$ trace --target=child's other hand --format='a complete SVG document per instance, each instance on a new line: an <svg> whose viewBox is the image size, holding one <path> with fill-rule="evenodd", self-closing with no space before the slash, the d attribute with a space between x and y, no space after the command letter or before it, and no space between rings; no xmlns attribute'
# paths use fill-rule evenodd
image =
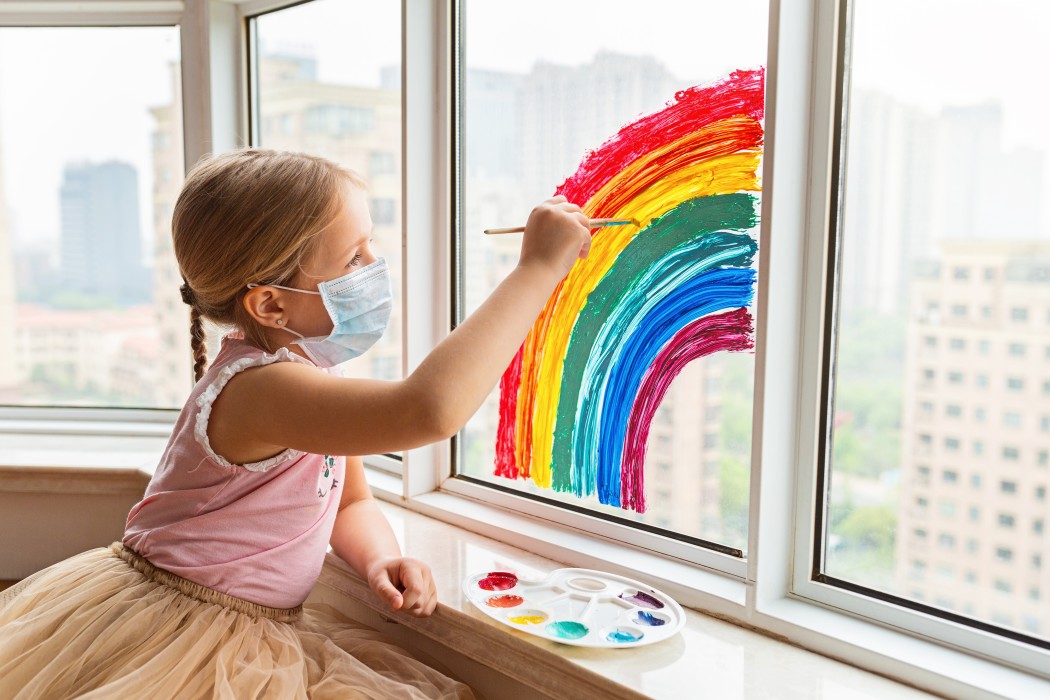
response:
<svg viewBox="0 0 1050 700"><path fill-rule="evenodd" d="M437 604L436 587L429 567L421 561L410 558L387 558L375 562L369 569L367 576L369 586L377 596L386 601L394 611L401 610L417 617L425 617L431 615Z"/></svg>
<svg viewBox="0 0 1050 700"><path fill-rule="evenodd" d="M569 203L564 196L558 195L542 203L533 209L526 223L519 263L522 267L538 264L555 273L560 280L570 271L575 261L586 257L590 248L591 238L588 226L589 219L577 205Z"/></svg>

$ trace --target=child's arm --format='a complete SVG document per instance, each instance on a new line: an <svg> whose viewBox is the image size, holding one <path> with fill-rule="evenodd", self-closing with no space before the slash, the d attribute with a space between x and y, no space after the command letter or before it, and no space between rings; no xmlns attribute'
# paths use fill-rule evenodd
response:
<svg viewBox="0 0 1050 700"><path fill-rule="evenodd" d="M373 592L388 603L392 610L402 610L419 617L431 615L437 603L436 589L429 567L419 560L402 557L399 545L386 519L377 507L365 480L361 457L347 457L345 478L342 488L339 509L330 541L333 551L366 579Z"/></svg>
<svg viewBox="0 0 1050 700"><path fill-rule="evenodd" d="M229 460L255 461L288 447L320 454L369 454L400 451L454 436L479 407L506 369L556 285L570 270L577 258L586 257L591 242L586 217L578 208L557 197L534 209L526 226L519 263L486 301L431 352L407 379L392 382L336 378L300 363L282 362L247 370L236 375L217 398L208 432L214 447Z"/></svg>

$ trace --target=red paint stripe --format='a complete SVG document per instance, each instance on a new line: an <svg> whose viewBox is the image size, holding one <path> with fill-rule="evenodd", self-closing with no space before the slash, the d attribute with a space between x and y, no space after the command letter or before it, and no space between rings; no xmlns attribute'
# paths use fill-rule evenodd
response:
<svg viewBox="0 0 1050 700"><path fill-rule="evenodd" d="M689 324L676 334L660 352L644 376L633 404L627 426L621 471L621 508L645 512L644 479L644 465L647 440L653 418L673 380L690 361L720 351L745 351L754 347L752 318L745 307L728 312L704 317Z"/></svg>
<svg viewBox="0 0 1050 700"><path fill-rule="evenodd" d="M747 71L735 71L724 81L708 86L697 86L678 92L673 103L664 109L623 127L617 134L587 156L574 174L558 187L556 193L565 195L569 201L583 205L605 184L639 156L678 140L706 125L735 116L749 116L759 121L764 116L764 82L765 68Z"/></svg>

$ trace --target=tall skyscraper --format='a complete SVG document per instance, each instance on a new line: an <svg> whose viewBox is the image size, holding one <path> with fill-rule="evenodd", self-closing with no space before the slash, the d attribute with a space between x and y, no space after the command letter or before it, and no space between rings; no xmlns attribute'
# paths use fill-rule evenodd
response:
<svg viewBox="0 0 1050 700"><path fill-rule="evenodd" d="M1050 276L1050 243L962 240L941 242L941 261L913 281L914 313L908 324L902 443L902 475L896 539L897 587L902 595L1045 637L1050 635L1050 496Z"/></svg>
<svg viewBox="0 0 1050 700"><path fill-rule="evenodd" d="M139 223L138 176L133 166L116 160L97 164L81 163L66 165L61 190L61 232L60 255L64 283L70 292L108 299L121 304L141 303L149 300L148 280L143 262Z"/></svg>

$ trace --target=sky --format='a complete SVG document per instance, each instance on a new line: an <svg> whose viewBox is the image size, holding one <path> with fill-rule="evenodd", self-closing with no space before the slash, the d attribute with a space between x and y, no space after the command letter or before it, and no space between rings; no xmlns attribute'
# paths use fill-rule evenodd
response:
<svg viewBox="0 0 1050 700"><path fill-rule="evenodd" d="M9 210L17 239L54 239L58 234L58 190L65 161L115 158L132 162L139 170L143 204L149 203L149 107L170 101L169 63L178 58L178 34L175 28L0 29L0 139ZM852 74L854 87L877 89L932 111L947 105L999 100L1004 104L1006 146L1023 145L1050 151L1050 130L1041 127L1050 108L1050 2L1005 0L995 3L960 0L856 0ZM687 84L712 80L736 68L758 66L765 61L767 3L760 0L721 2L650 0L642 14L636 1L571 2L544 0L514 5L478 0L465 1L466 59L470 67L525 73L540 59L570 65L589 61L598 49L656 57ZM263 16L259 24L264 46L271 50L316 54L321 80L377 86L380 67L400 64L400 3L321 0Z"/></svg>

